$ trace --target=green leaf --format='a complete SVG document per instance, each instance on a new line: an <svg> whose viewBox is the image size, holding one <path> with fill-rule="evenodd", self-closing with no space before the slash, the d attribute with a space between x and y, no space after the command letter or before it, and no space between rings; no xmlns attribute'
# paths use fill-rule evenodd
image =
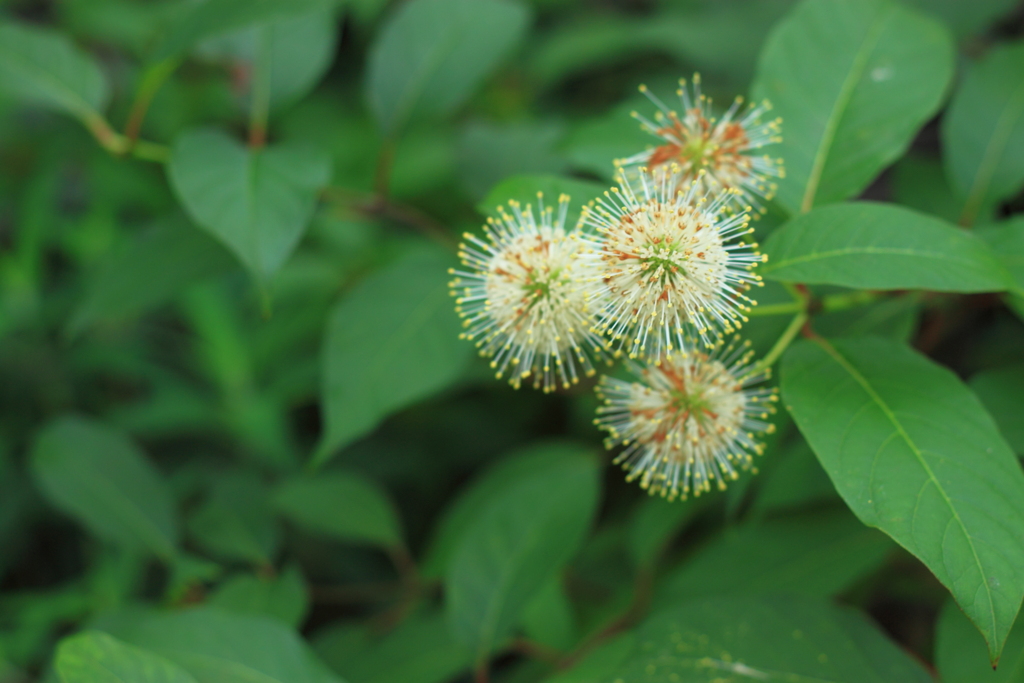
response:
<svg viewBox="0 0 1024 683"><path fill-rule="evenodd" d="M115 625L114 634L133 644L160 654L188 671L200 683L324 683L320 664L312 658L301 638L290 628L269 617L232 614L216 607L201 607L166 613L147 613L130 617L127 621Z"/></svg>
<svg viewBox="0 0 1024 683"><path fill-rule="evenodd" d="M953 96L948 112L943 118L941 131L946 169L954 187L967 197L961 217L963 224L971 224L981 208L988 203L1006 198L1018 191L1024 184L1024 76L1024 42L992 49L984 59L969 68Z"/></svg>
<svg viewBox="0 0 1024 683"><path fill-rule="evenodd" d="M222 241L254 275L259 282L265 283L290 255L304 232L316 206L318 193L330 180L331 161L326 152L299 144L281 143L255 151L246 148L222 132L209 129L197 129L183 133L176 139L168 169L172 187L194 221Z"/></svg>
<svg viewBox="0 0 1024 683"><path fill-rule="evenodd" d="M602 642L600 646L591 649L569 669L563 670L551 677L544 679L544 683L593 683L607 680L607 674L616 669L631 655L635 648L636 636L633 631L627 631Z"/></svg>
<svg viewBox="0 0 1024 683"><path fill-rule="evenodd" d="M177 602L183 600L192 591L199 587L215 582L223 576L225 570L223 566L215 562L182 551L175 557L170 569L170 573L164 595L169 602Z"/></svg>
<svg viewBox="0 0 1024 683"><path fill-rule="evenodd" d="M929 683L933 680L922 667L887 638L861 614L853 610L805 598L750 599L725 597L689 603L655 614L638 628L635 647L615 673L596 680L604 682L625 681L632 683L743 683L751 681L790 681L798 683Z"/></svg>
<svg viewBox="0 0 1024 683"><path fill-rule="evenodd" d="M912 209L929 214L953 223L958 220L963 202L951 188L940 159L909 152L892 167L892 197L893 201Z"/></svg>
<svg viewBox="0 0 1024 683"><path fill-rule="evenodd" d="M262 48L269 50L270 88L270 102L273 109L291 103L309 93L322 78L332 63L340 35L333 8L315 7L312 11L294 16L288 16L261 27L254 27L206 41L199 46L198 51L206 59L231 61L236 69L239 62L253 69ZM269 41L265 48L260 44L264 37Z"/></svg>
<svg viewBox="0 0 1024 683"><path fill-rule="evenodd" d="M770 236L763 247L769 261L758 271L767 279L815 284L829 284L868 289L920 289L961 292L1003 291L1014 286L1012 278L983 240L938 219L890 204L867 202L853 202L819 208L790 220Z"/></svg>
<svg viewBox="0 0 1024 683"><path fill-rule="evenodd" d="M189 3L172 26L166 31L164 39L155 49L152 60L159 61L181 55L203 40L258 24L264 24L293 17L333 5L336 0L206 0L198 3Z"/></svg>
<svg viewBox="0 0 1024 683"><path fill-rule="evenodd" d="M678 568L666 575L656 601L673 604L689 598L716 595L763 595L786 594L826 597L840 593L856 581L882 565L894 546L882 533L864 527L846 510L791 517L759 523L754 522L726 530L689 556Z"/></svg>
<svg viewBox="0 0 1024 683"><path fill-rule="evenodd" d="M1024 409L1024 363L1010 366L990 369L976 374L970 379L970 386L992 416L1009 445L1019 455L1024 455L1024 422L1021 418L1021 414Z"/></svg>
<svg viewBox="0 0 1024 683"><path fill-rule="evenodd" d="M554 459L549 467L521 480L511 482L490 499L462 537L445 577L445 592L450 626L459 641L471 648L477 660L486 657L509 633L522 613L526 603L573 555L582 543L596 512L599 496L598 466L592 457L576 456Z"/></svg>
<svg viewBox="0 0 1024 683"><path fill-rule="evenodd" d="M434 249L422 249L409 254L365 279L340 301L330 316L323 346L324 375L322 397L326 430L313 464L323 464L339 448L370 432L389 414L445 389L461 376L472 353L472 345L458 339L461 328L447 289L447 270L453 258Z"/></svg>
<svg viewBox="0 0 1024 683"><path fill-rule="evenodd" d="M429 578L440 578L447 573L451 561L464 536L490 502L507 488L541 473L554 463L566 458L582 457L591 452L589 448L569 442L550 442L536 444L516 451L495 463L469 485L448 505L435 525L433 535L421 568L423 575Z"/></svg>
<svg viewBox="0 0 1024 683"><path fill-rule="evenodd" d="M783 120L783 144L771 148L771 155L783 157L787 176L778 182L778 202L792 213L809 211L815 205L840 201L859 194L881 170L902 155L919 129L939 108L953 74L954 47L947 30L935 20L886 0L806 0L774 28L761 55L753 91L756 100L769 99Z"/></svg>
<svg viewBox="0 0 1024 683"><path fill-rule="evenodd" d="M543 175L521 175L507 178L490 190L486 197L476 207L483 214L496 216L498 207L505 205L510 201L518 201L524 208L527 204L537 207L538 193L542 193L546 206L556 206L560 196L564 194L570 197L570 203L566 221L567 228L573 227L579 218L582 207L599 197L609 188L605 184L559 176Z"/></svg>
<svg viewBox="0 0 1024 683"><path fill-rule="evenodd" d="M105 633L94 631L86 631L62 640L58 646L54 666L63 683L196 683L196 679L187 672L171 662L153 653L127 644Z"/></svg>
<svg viewBox="0 0 1024 683"><path fill-rule="evenodd" d="M640 568L652 568L671 541L706 505L707 497L693 499L684 503L670 502L661 497L650 496L642 500L635 508L629 523L628 550L635 565Z"/></svg>
<svg viewBox="0 0 1024 683"><path fill-rule="evenodd" d="M190 537L204 550L214 556L231 560L240 560L263 566L270 564L278 544L278 531L269 502L269 493L266 486L253 474L239 473L221 478L215 481L206 499L187 520L187 527Z"/></svg>
<svg viewBox="0 0 1024 683"><path fill-rule="evenodd" d="M950 372L898 343L871 338L799 343L786 352L782 366L782 392L784 402L846 503L865 524L879 528L924 562L950 592L986 638L992 660L997 659L1024 596L1024 479L1019 463L976 397Z"/></svg>
<svg viewBox="0 0 1024 683"><path fill-rule="evenodd" d="M1017 624L1010 632L998 667L994 670L989 660L985 642L971 622L953 601L948 601L941 610L936 628L934 660L943 683L1020 683L1024 678L1024 626Z"/></svg>
<svg viewBox="0 0 1024 683"><path fill-rule="evenodd" d="M175 217L161 221L143 233L105 263L87 285L84 299L75 312L68 326L70 334L77 334L97 321L125 318L143 312L168 301L192 283L228 269L232 264L230 255L217 243L182 217Z"/></svg>
<svg viewBox="0 0 1024 683"><path fill-rule="evenodd" d="M208 604L239 614L265 615L276 619L294 628L299 627L305 618L309 607L309 599L304 579L300 570L295 565L285 569L278 577L258 577L250 575L240 575L226 581L217 588L209 597Z"/></svg>
<svg viewBox="0 0 1024 683"><path fill-rule="evenodd" d="M384 637L377 640L369 640L360 633L345 633L346 640L355 640L352 653L336 663L338 671L353 683L443 683L451 680L471 665L472 661L469 651L453 639L442 612L432 612L412 616ZM342 650L335 639L318 639L318 648L330 648L329 653L336 654ZM325 658L330 655L325 651Z"/></svg>
<svg viewBox="0 0 1024 683"><path fill-rule="evenodd" d="M645 108L650 105L633 98L599 117L583 121L567 135L561 147L577 169L596 174L609 183L613 181L616 171L615 160L631 156L651 145L653 138L642 130L630 113ZM589 188L584 194L592 194Z"/></svg>
<svg viewBox="0 0 1024 683"><path fill-rule="evenodd" d="M274 493L274 503L279 512L291 521L313 531L347 541L365 542L388 548L402 547L403 543L398 516L389 499L375 484L356 474L343 472L325 472L312 477L295 478L284 482Z"/></svg>
<svg viewBox="0 0 1024 683"><path fill-rule="evenodd" d="M814 329L820 335L827 337L874 335L909 343L918 331L923 296L915 293L890 297L852 308L823 312L815 316Z"/></svg>
<svg viewBox="0 0 1024 683"><path fill-rule="evenodd" d="M815 457L813 452L804 439L800 438L779 452L768 455L774 461L771 466L760 478L757 496L753 502L751 512L761 514L771 511L799 508L837 500L837 493L829 478Z"/></svg>
<svg viewBox="0 0 1024 683"><path fill-rule="evenodd" d="M976 0L972 2L964 2L960 0L901 0L906 4L914 6L943 20L958 38L965 39L982 32L991 26L994 21L1010 13L1017 5L1016 0Z"/></svg>
<svg viewBox="0 0 1024 683"><path fill-rule="evenodd" d="M521 620L524 633L531 640L559 651L568 651L578 639L573 606L560 576L556 574L551 576L524 606Z"/></svg>
<svg viewBox="0 0 1024 683"><path fill-rule="evenodd" d="M1015 283L1014 292L1017 296L1024 296L1024 218L1018 217L1001 223L996 226L980 228L976 231L977 235L989 244L996 256L1010 273Z"/></svg>
<svg viewBox="0 0 1024 683"><path fill-rule="evenodd" d="M458 142L459 174L462 185L475 200L485 197L488 191L505 178L513 174L536 173L558 173L565 170L566 161L553 150L562 133L562 126L556 122L539 121L499 125L475 121L464 128Z"/></svg>
<svg viewBox="0 0 1024 683"><path fill-rule="evenodd" d="M529 22L529 14L525 7L511 0L411 0L398 8L386 23L369 51L367 71L367 95L371 110L386 136L391 137L410 119L416 116L447 114L459 107L522 39Z"/></svg>
<svg viewBox="0 0 1024 683"><path fill-rule="evenodd" d="M67 416L50 423L37 436L31 459L33 474L44 495L57 507L74 517L102 539L130 547L148 549L167 561L174 556L177 539L177 519L172 499L160 475L140 449L122 433L104 425L84 418Z"/></svg>
<svg viewBox="0 0 1024 683"><path fill-rule="evenodd" d="M63 35L50 29L9 22L0 22L0 90L31 103L63 110L84 120L97 117L108 97L108 85L102 72L92 57L78 49Z"/></svg>

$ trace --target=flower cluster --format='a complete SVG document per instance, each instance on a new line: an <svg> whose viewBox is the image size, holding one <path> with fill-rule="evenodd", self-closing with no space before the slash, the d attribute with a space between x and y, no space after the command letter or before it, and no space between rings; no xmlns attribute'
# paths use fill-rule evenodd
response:
<svg viewBox="0 0 1024 683"><path fill-rule="evenodd" d="M663 144L620 161L615 186L584 208L574 226L566 227L570 198L562 196L553 208L538 194L536 209L512 201L485 225L483 237L467 233L459 253L464 269L452 270L451 290L466 331L461 336L474 342L496 371L517 389L525 379L545 391L568 387L595 372L594 362L625 356L637 383L602 377L596 390L604 402L594 423L608 432L607 447L625 446L616 460L646 489L672 499L700 493L752 467L752 455L762 450L756 436L772 429L765 419L773 410L775 390L751 387L766 378L768 369L752 363L748 345L725 340L741 326L755 302L748 293L762 282L754 268L765 259L749 239L751 213L775 191L770 179L782 175L781 161L754 152L778 139L779 121L761 122L768 103L741 111L739 99L717 120L696 76L692 91L682 84L682 116L642 89L659 109L653 121L638 115L644 129L658 136Z"/></svg>

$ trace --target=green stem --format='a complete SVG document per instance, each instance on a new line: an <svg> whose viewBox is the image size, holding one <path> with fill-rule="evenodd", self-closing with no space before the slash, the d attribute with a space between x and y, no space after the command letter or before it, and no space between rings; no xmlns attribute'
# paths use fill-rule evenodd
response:
<svg viewBox="0 0 1024 683"><path fill-rule="evenodd" d="M163 145L146 141L137 141L133 144L124 136L116 132L106 119L96 111L82 116L82 122L102 147L116 156L122 156L129 154L139 159L161 163L166 163L170 158L170 149Z"/></svg>
<svg viewBox="0 0 1024 683"><path fill-rule="evenodd" d="M258 52L254 68L251 98L251 104L249 134L249 146L253 149L260 149L265 145L266 141L270 107L271 87L271 43L273 27L267 26L260 31Z"/></svg>
<svg viewBox="0 0 1024 683"><path fill-rule="evenodd" d="M756 367L760 370L766 370L770 369L778 359L786 350L806 323L809 317L806 311L801 311L795 315L785 330L768 353L757 363Z"/></svg>
<svg viewBox="0 0 1024 683"><path fill-rule="evenodd" d="M154 97L168 77L174 72L181 63L181 59L169 58L150 66L144 72L131 107L124 134L131 146L135 145L140 134L143 122Z"/></svg>
<svg viewBox="0 0 1024 683"><path fill-rule="evenodd" d="M820 299L820 310L827 312L837 311L862 306L871 303L884 297L885 293L879 292L865 291L861 290L842 294L831 295Z"/></svg>
<svg viewBox="0 0 1024 683"><path fill-rule="evenodd" d="M802 301L787 302L789 303L761 305L754 308L746 314L749 317L794 314L804 310L806 305Z"/></svg>

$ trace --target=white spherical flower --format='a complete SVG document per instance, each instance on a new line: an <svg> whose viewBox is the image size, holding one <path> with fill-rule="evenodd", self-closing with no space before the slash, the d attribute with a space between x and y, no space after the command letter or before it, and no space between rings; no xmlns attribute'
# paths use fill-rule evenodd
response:
<svg viewBox="0 0 1024 683"><path fill-rule="evenodd" d="M677 191L679 169L671 166L652 173L640 168L633 183L620 174L619 184L587 211L584 220L596 233L585 238L591 248L586 255L605 304L600 325L630 356L657 359L687 350L695 336L712 347L724 333L731 333L746 320L745 314L755 302L745 294L752 286L761 284L761 278L751 271L766 258L755 251L757 245L732 240L751 231L746 213L725 211L730 194L709 196L699 194L699 184L692 185L685 191Z"/></svg>
<svg viewBox="0 0 1024 683"><path fill-rule="evenodd" d="M658 146L618 162L625 165L639 164L652 169L667 163L675 164L682 170L677 179L684 190L691 184L700 184L699 194L734 190L731 200L732 207L740 209L746 206L761 207L759 198L771 199L777 187L769 178L785 176L780 160L756 152L761 148L781 141L780 133L781 118L763 122L762 117L771 107L766 101L758 105L751 104L741 113L743 99L738 97L720 119L713 117L710 99L702 94L699 75L694 75L692 92L683 79L677 92L682 106L682 115L666 106L643 86L639 89L659 108L653 121L634 112L634 117L641 121L642 128L662 141Z"/></svg>
<svg viewBox="0 0 1024 683"><path fill-rule="evenodd" d="M534 387L549 391L560 385L565 388L577 382L580 373L594 374L591 358L604 356L605 342L597 331L593 278L582 277L581 270L586 264L577 257L585 246L579 238L579 225L567 232L565 225L569 197L560 196L557 214L538 197L538 217L529 204L523 210L517 202L509 202L510 212L499 208L499 219L488 219L483 238L467 233L458 255L468 270L451 270L456 277L450 284L453 295L457 297L457 310L467 330L461 337L476 341L482 355L490 356L499 379L507 373L511 384L518 389L523 379L532 375Z"/></svg>
<svg viewBox="0 0 1024 683"><path fill-rule="evenodd" d="M751 354L734 343L716 353L708 354L698 352L665 360L659 364L640 365L630 362L630 368L642 381L632 383L603 376L596 391L605 404L599 408L595 424L610 433L605 442L608 448L623 444L626 448L614 461L628 471L627 481L639 479L640 486L670 499L685 498L692 491L696 496L710 490L710 480L715 479L719 489L725 489L725 479L738 479L738 469L752 469L753 454L761 454L764 446L757 440L759 434L773 432L774 426L766 421L778 396L774 389L751 389L747 387L764 379L767 373L748 366Z"/></svg>

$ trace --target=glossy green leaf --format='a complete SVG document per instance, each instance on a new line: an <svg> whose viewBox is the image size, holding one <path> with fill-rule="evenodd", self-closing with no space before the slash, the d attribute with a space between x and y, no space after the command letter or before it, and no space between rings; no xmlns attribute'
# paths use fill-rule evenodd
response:
<svg viewBox="0 0 1024 683"><path fill-rule="evenodd" d="M452 559L465 534L493 498L505 489L521 481L538 475L555 462L567 458L579 458L591 452L589 448L567 442L552 442L533 445L510 454L491 466L460 492L442 513L434 528L433 535L420 571L429 578L440 578L446 574Z"/></svg>
<svg viewBox="0 0 1024 683"><path fill-rule="evenodd" d="M187 528L190 536L201 548L215 557L233 560L240 560L259 565L270 565L278 543L278 531L270 505L268 488L254 475L241 474L223 477L215 481L207 497L187 519Z"/></svg>
<svg viewBox="0 0 1024 683"><path fill-rule="evenodd" d="M63 639L58 646L54 664L55 669L62 683L196 683L196 679L186 671L166 659L153 653L125 643L105 633L94 631L86 631Z"/></svg>
<svg viewBox="0 0 1024 683"><path fill-rule="evenodd" d="M140 235L103 265L87 286L85 296L68 326L70 333L78 333L97 321L121 319L144 312L170 300L192 283L228 269L233 264L230 255L217 243L182 217L162 221Z"/></svg>
<svg viewBox="0 0 1024 683"><path fill-rule="evenodd" d="M783 143L771 148L771 155L783 157L787 176L779 181L777 201L792 213L806 211L816 205L840 201L859 194L881 170L902 155L919 129L940 107L953 74L954 47L947 30L933 19L888 0L806 0L774 28L761 55L752 94L757 100L768 98L783 121Z"/></svg>
<svg viewBox="0 0 1024 683"><path fill-rule="evenodd" d="M396 511L386 495L372 482L356 474L343 472L325 472L315 476L294 478L281 484L274 494L274 503L279 512L288 519L310 530L346 541L364 542L391 548L403 546L400 525Z"/></svg>
<svg viewBox="0 0 1024 683"><path fill-rule="evenodd" d="M717 595L763 595L788 594L827 597L839 593L883 564L894 545L882 533L865 527L844 510L836 512L817 513L759 523L754 522L732 529L727 529L684 560L679 567L666 576L659 590L658 601L672 604L690 598Z"/></svg>
<svg viewBox="0 0 1024 683"><path fill-rule="evenodd" d="M263 615L274 618L293 628L298 628L304 619L309 608L309 597L301 571L295 566L291 566L275 577L260 577L249 575L236 576L222 583L209 597L208 604L239 614Z"/></svg>
<svg viewBox="0 0 1024 683"><path fill-rule="evenodd" d="M1024 596L1024 478L1020 464L977 398L949 371L897 343L872 337L834 341L800 342L788 351L782 363L782 395L786 406L847 504L865 524L880 528L925 563L950 592L986 638L992 660L997 659Z"/></svg>
<svg viewBox="0 0 1024 683"><path fill-rule="evenodd" d="M971 622L953 601L948 601L939 614L935 637L935 661L942 683L1020 683L1024 678L1024 628L1019 623L1011 630L997 667L994 670L989 660L985 642Z"/></svg>
<svg viewBox="0 0 1024 683"><path fill-rule="evenodd" d="M330 180L331 159L324 151L296 144L281 143L256 151L248 149L222 132L210 129L196 129L180 135L175 143L168 169L172 187L195 222L221 240L262 283L272 276L292 252L304 232L316 206L317 194Z"/></svg>
<svg viewBox="0 0 1024 683"><path fill-rule="evenodd" d="M970 386L993 418L1011 448L1019 455L1024 455L1024 395L1024 363L1010 366L990 369L976 374L970 379Z"/></svg>
<svg viewBox="0 0 1024 683"><path fill-rule="evenodd" d="M160 475L140 449L122 433L104 425L84 418L70 416L60 418L46 426L37 437L31 457L31 465L36 481L49 501L78 520L99 537L117 544L135 548L146 548L165 560L174 556L177 539L177 519L172 498Z"/></svg>
<svg viewBox="0 0 1024 683"><path fill-rule="evenodd" d="M758 270L766 278L781 281L839 285L867 289L920 289L961 292L1003 291L1014 286L1013 280L984 240L940 220L895 205L869 202L854 202L818 208L807 214L795 217L771 235L763 247L769 261Z"/></svg>
<svg viewBox="0 0 1024 683"><path fill-rule="evenodd" d="M570 559L581 544L596 512L599 496L598 466L590 456L575 456L554 460L549 467L521 480L511 482L488 501L462 537L445 577L445 591L449 622L457 639L469 647L477 659L484 658L511 632L528 601L560 567Z"/></svg>
<svg viewBox="0 0 1024 683"><path fill-rule="evenodd" d="M506 206L511 201L518 201L523 207L530 205L536 209L538 201L538 193L542 194L546 206L556 206L561 195L567 195L570 199L569 210L567 214L566 227L571 228L576 224L583 206L601 196L609 188L603 184L590 181L550 175L521 175L507 178L491 189L477 207L480 212L489 215L497 215L497 207Z"/></svg>
<svg viewBox="0 0 1024 683"><path fill-rule="evenodd" d="M92 57L78 49L63 35L54 30L10 22L0 22L0 90L31 103L63 110L82 119L96 117L108 98L108 88L104 75Z"/></svg>
<svg viewBox="0 0 1024 683"><path fill-rule="evenodd" d="M399 7L385 24L369 51L367 70L367 97L376 120L387 136L393 136L414 114L418 116L447 114L459 107L522 39L529 21L529 14L524 6L512 0L412 0Z"/></svg>
<svg viewBox="0 0 1024 683"><path fill-rule="evenodd" d="M945 155L945 167L954 187L967 197L960 221L971 224L986 203L1007 198L1024 186L1024 43L994 48L983 60L970 67L954 94L948 111L943 119L941 132Z"/></svg>
<svg viewBox="0 0 1024 683"><path fill-rule="evenodd" d="M173 26L167 30L161 42L155 50L152 59L158 61L177 56L187 51L202 40L259 24L263 24L296 16L333 5L336 0L206 0L205 2L193 3L184 7Z"/></svg>
<svg viewBox="0 0 1024 683"><path fill-rule="evenodd" d="M472 353L472 345L458 338L461 327L447 288L448 268L455 264L453 258L434 249L422 249L409 254L365 279L339 302L329 318L323 349L324 376L322 398L326 429L315 462L322 463L331 457L337 449L370 432L389 414L445 389L461 375Z"/></svg>
<svg viewBox="0 0 1024 683"><path fill-rule="evenodd" d="M157 653L185 669L200 683L325 683L320 664L313 659L302 640L292 629L269 617L233 614L216 607L200 607L164 613L152 612L127 616L126 620L104 627L126 641Z"/></svg>
<svg viewBox="0 0 1024 683"><path fill-rule="evenodd" d="M857 611L806 598L775 598L758 600L725 597L689 603L656 613L638 628L636 644L624 663L606 677L595 679L604 683L623 681L634 683L745 683L752 681L790 681L798 683L931 683L932 679L925 670Z"/></svg>

